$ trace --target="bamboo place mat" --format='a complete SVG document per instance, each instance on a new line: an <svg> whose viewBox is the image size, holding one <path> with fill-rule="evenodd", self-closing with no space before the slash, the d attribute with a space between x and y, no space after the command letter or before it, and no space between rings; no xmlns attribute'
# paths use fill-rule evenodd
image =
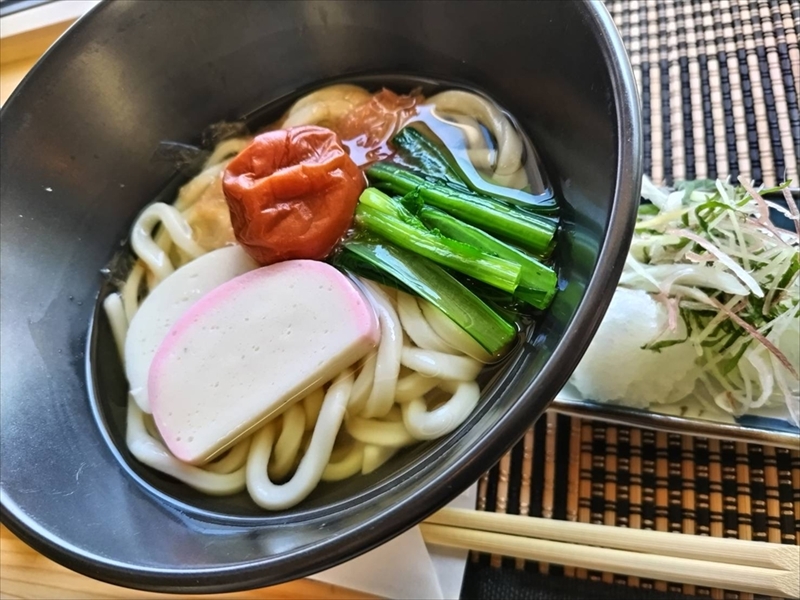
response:
<svg viewBox="0 0 800 600"><path fill-rule="evenodd" d="M628 49L641 97L645 142L645 171L656 183L671 184L680 179L746 177L770 186L789 178L797 186L800 157L800 110L797 103L800 80L800 0L608 0L606 4ZM644 529L800 545L800 452L757 445L698 438L612 425L547 412L479 483L478 509L483 510ZM752 595L563 567L474 553L465 573L462 598L508 599L615 598L661 598L695 596L744 600Z"/></svg>
<svg viewBox="0 0 800 600"><path fill-rule="evenodd" d="M669 183L682 179L736 177L741 174L760 183L771 185L789 178L797 185L800 156L800 110L798 106L798 86L800 82L800 2L796 0L705 0L682 1L666 0L608 0L606 4L619 29L629 54L641 96L644 131L644 169L656 183Z"/></svg>

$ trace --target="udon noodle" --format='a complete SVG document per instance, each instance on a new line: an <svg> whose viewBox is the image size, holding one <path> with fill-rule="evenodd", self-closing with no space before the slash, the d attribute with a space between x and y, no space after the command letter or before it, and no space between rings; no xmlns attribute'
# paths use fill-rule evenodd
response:
<svg viewBox="0 0 800 600"><path fill-rule="evenodd" d="M209 495L229 495L245 490L264 509L278 510L293 506L307 497L320 481L331 482L374 471L405 446L442 437L464 422L479 402L480 390L475 380L489 356L477 342L429 302L361 278L357 282L374 309L380 325L380 341L376 351L290 405L284 411L205 465L190 465L174 457L167 448L151 416L128 395L126 443L133 456L146 465ZM103 304L122 360L128 326L147 295L176 270L211 250L235 243L221 186L221 176L229 161L252 141L248 136L224 140L215 147L200 173L182 187L172 204L152 203L139 215L131 231L131 246L137 260L118 292L107 296ZM527 184L519 136L503 113L483 98L463 91L448 91L433 96L426 101L464 130L473 166L503 185L521 188ZM312 93L298 101L273 128L330 123L372 96L357 86L337 85ZM496 141L496 148L487 143L484 127ZM402 123L394 123L391 130L396 131Z"/></svg>

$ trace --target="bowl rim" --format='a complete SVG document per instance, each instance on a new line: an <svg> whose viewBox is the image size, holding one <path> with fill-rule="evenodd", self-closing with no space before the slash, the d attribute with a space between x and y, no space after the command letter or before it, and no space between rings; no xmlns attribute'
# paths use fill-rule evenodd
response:
<svg viewBox="0 0 800 600"><path fill-rule="evenodd" d="M515 441L520 419L528 420L530 407L518 401L495 423L493 439L456 457L441 475L449 484L425 492L425 503L418 502L422 489L411 492L385 513L352 527L345 536L323 540L314 544L317 555L334 554L336 560L321 565L308 560L306 545L281 555L280 563L270 556L256 558L244 563L215 567L164 569L136 567L86 552L55 537L28 516L12 510L5 491L0 488L0 520L13 533L43 555L81 574L113 584L142 590L185 593L209 593L237 591L276 583L275 577L265 575L266 567L284 567L303 577L351 559L376 547L409 529L440 508L473 483L476 461L485 462L489 456L496 462ZM597 259L594 273L572 318L571 324L537 378L547 381L549 385L537 390L538 394L555 397L558 391L553 372L556 362L561 370L573 371L582 355L573 349L584 348L600 324L623 266L616 258L625 252L634 228L635 212L630 206L638 203L642 172L642 136L638 92L626 50L608 11L601 3L583 0L581 4L592 29L604 40L603 51L609 74L617 116L618 169L614 183L614 202ZM14 91L0 111L1 118L48 58L58 52L64 41L88 25L113 3L102 2L73 24L45 53ZM524 396L531 394L532 383L527 386Z"/></svg>

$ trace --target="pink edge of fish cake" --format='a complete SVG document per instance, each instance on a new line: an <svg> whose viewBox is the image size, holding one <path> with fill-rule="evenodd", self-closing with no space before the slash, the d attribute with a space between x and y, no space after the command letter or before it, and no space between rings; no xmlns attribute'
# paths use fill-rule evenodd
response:
<svg viewBox="0 0 800 600"><path fill-rule="evenodd" d="M148 393L156 425L170 451L180 460L194 464L201 464L221 452L289 402L328 380L361 358L378 344L380 333L377 317L372 307L353 282L327 263L309 260L292 260L253 270L217 287L194 304L171 328L153 358L148 377ZM246 338L259 328L259 320L268 322L270 336L262 335L251 349L255 352L265 351L257 361L246 347L252 340ZM231 309L248 307L235 313L226 332L216 320ZM321 343L323 351L332 346L316 365L307 364L317 356ZM290 340L295 324L300 334ZM344 340L337 343L337 333Z"/></svg>

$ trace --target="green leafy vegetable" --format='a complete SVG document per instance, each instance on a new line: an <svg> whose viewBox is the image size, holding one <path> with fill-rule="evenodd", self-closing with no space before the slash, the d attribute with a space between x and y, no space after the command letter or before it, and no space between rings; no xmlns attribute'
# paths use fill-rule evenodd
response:
<svg viewBox="0 0 800 600"><path fill-rule="evenodd" d="M518 245L540 257L548 258L553 248L557 221L498 201L455 189L442 184L430 182L406 170L384 163L377 163L367 170L368 178L376 185L393 193L404 195L416 190L424 202L440 209L464 221Z"/></svg>
<svg viewBox="0 0 800 600"><path fill-rule="evenodd" d="M520 265L521 271L519 286L514 295L538 309L547 308L555 295L557 280L556 272L525 252L497 239L478 228L464 223L444 212L432 207L422 207L417 215L421 221L431 229L438 229L443 235Z"/></svg>
<svg viewBox="0 0 800 600"><path fill-rule="evenodd" d="M499 353L515 338L516 330L472 292L442 268L426 258L382 241L366 241L352 240L345 243L342 251L334 260L335 264L345 267L353 264L351 254L357 255L360 265L367 263L373 268L387 274L417 295L429 301L469 334L489 352L494 355Z"/></svg>
<svg viewBox="0 0 800 600"><path fill-rule="evenodd" d="M426 156L434 156L436 164L444 164L449 170L448 179L478 194L508 203L518 205L541 214L556 215L558 208L555 197L550 193L535 195L526 190L520 190L494 184L477 171L467 156L466 140L457 129L441 122L434 132L430 125L423 122L415 122L403 129L398 135L414 135L415 139L424 139ZM414 134L407 133L406 130L412 130Z"/></svg>
<svg viewBox="0 0 800 600"><path fill-rule="evenodd" d="M464 183L446 161L434 144L418 131L412 127L407 126L400 130L390 141L397 152L391 161L424 176L437 178L464 187Z"/></svg>
<svg viewBox="0 0 800 600"><path fill-rule="evenodd" d="M519 265L486 253L466 244L452 240L413 224L395 214L373 208L361 202L356 209L356 223L368 231L379 235L401 247L505 291L514 292L518 285L521 269Z"/></svg>

